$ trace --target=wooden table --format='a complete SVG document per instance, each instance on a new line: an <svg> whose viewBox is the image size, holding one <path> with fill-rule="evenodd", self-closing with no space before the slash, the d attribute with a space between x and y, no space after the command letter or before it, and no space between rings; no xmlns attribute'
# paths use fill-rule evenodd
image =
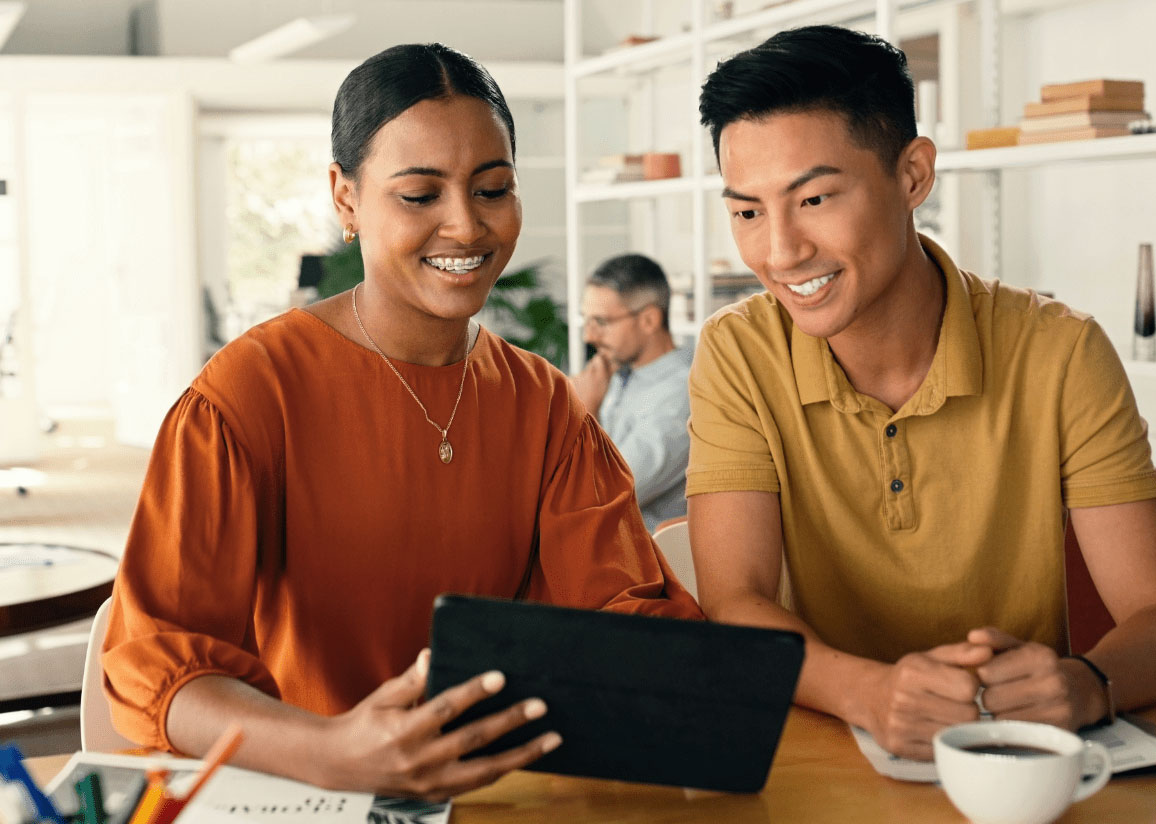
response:
<svg viewBox="0 0 1156 824"><path fill-rule="evenodd" d="M45 544L0 544L0 632L0 637L46 628L93 615L104 600L110 596L118 564L117 557L103 551ZM21 552L37 563L12 563Z"/></svg>
<svg viewBox="0 0 1156 824"><path fill-rule="evenodd" d="M815 824L856 822L860 824L903 822L960 824L965 821L938 786L900 782L878 775L859 752L845 725L831 717L801 709L793 709L766 786L759 795L731 795L526 772L512 773L489 787L462 796L454 802L453 824L483 824L487 822L517 822L521 824L597 821L612 824L652 824L726 821L738 824ZM1064 824L1153 824L1156 820L1156 769L1117 776L1095 796L1072 806L1060 820ZM30 770L43 784L64 766L66 755L29 760ZM1140 715L1156 722L1156 708Z"/></svg>

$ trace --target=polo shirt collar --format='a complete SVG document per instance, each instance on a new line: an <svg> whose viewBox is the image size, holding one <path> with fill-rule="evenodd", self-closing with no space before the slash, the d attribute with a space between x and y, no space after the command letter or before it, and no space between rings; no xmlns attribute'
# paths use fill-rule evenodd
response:
<svg viewBox="0 0 1156 824"><path fill-rule="evenodd" d="M946 397L976 395L982 391L982 359L979 340L969 292L963 275L945 251L929 238L919 234L921 245L943 272L946 284L946 304L937 347L929 372L919 389L900 411L910 414L930 414L942 405ZM791 322L791 343L792 361L801 405L827 401L841 411L853 414L860 412L870 400L856 392L835 360L826 339L811 337Z"/></svg>

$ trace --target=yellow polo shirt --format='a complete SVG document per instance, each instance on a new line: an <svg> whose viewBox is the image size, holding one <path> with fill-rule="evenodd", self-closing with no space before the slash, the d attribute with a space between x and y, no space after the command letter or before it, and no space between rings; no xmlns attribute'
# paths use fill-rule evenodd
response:
<svg viewBox="0 0 1156 824"><path fill-rule="evenodd" d="M920 239L946 276L947 298L939 342L927 377L899 411L854 390L825 342L795 329L788 314L768 293L754 297L714 314L702 331L690 377L691 443L686 495L744 490L779 493L785 554L796 610L824 641L843 651L884 661L964 638L968 629L989 624L1066 652L1067 638L1063 539L1067 509L1156 498L1156 482L1146 430L1119 358L1097 322L1053 300L961 271L933 241Z"/></svg>

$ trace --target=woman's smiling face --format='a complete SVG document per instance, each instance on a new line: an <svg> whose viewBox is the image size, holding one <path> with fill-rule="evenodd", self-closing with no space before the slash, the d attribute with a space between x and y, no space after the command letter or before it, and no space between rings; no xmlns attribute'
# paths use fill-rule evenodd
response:
<svg viewBox="0 0 1156 824"><path fill-rule="evenodd" d="M333 194L341 207L340 187L351 184L349 200L353 213L351 220L360 238L368 283L395 309L442 320L465 319L477 313L513 253L521 227L521 208L508 130L486 102L472 97L456 95L420 101L381 127L373 138L355 184L336 172Z"/></svg>

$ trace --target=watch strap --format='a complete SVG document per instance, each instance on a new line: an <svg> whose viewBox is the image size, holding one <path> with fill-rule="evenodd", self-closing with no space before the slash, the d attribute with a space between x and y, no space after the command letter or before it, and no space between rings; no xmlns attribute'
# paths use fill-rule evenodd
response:
<svg viewBox="0 0 1156 824"><path fill-rule="evenodd" d="M1073 654L1063 658L1079 661L1086 666L1101 683L1108 711L1106 717L1101 723L1111 724L1115 722L1117 714L1114 692L1111 680L1095 663L1085 656Z"/></svg>

